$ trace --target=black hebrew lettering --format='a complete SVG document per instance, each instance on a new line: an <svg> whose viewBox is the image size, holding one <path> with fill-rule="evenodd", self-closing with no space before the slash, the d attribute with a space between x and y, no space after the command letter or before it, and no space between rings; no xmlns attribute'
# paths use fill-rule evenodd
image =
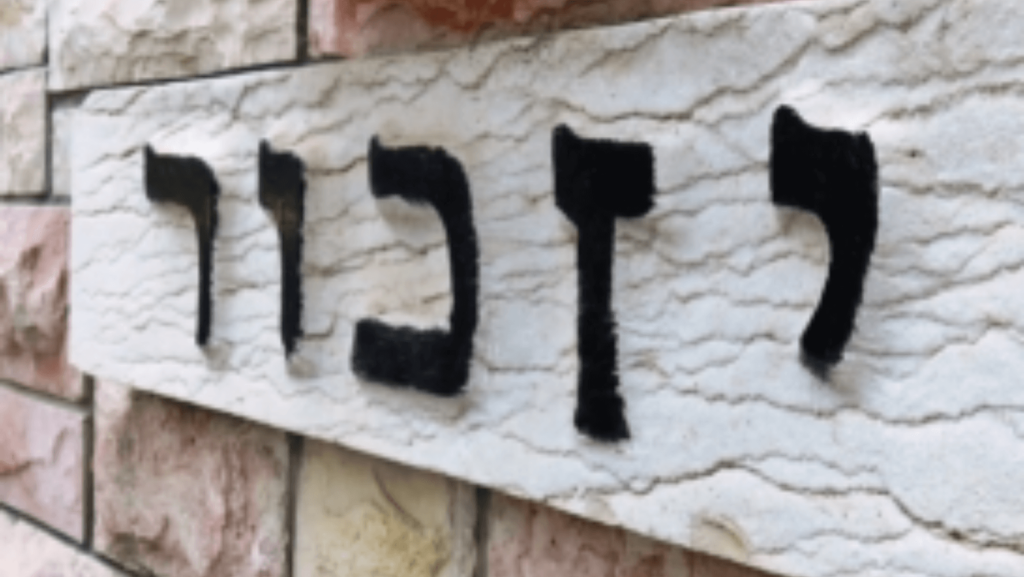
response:
<svg viewBox="0 0 1024 577"><path fill-rule="evenodd" d="M582 139L563 124L555 129L553 135L553 151L556 205L578 229L577 258L579 291L578 316L578 352L580 365L577 406L574 421L578 430L598 440L611 442L627 439L630 435L624 412L624 402L618 391L617 342L616 325L612 308L612 286L615 218L636 218L647 214L654 207L655 185L655 163L653 151L648 144Z"/></svg>
<svg viewBox="0 0 1024 577"><path fill-rule="evenodd" d="M771 171L770 175L772 198L775 204L809 211L817 216L825 227L831 247L831 259L828 276L820 302L801 340L803 361L810 370L823 377L842 360L844 349L854 329L856 312L861 302L864 284L877 235L879 194L878 171L873 143L867 134L821 129L809 125L791 108L783 106L776 111L772 128Z"/></svg>
<svg viewBox="0 0 1024 577"><path fill-rule="evenodd" d="M278 232L280 248L282 286L280 328L282 343L288 357L295 351L297 341L302 335L301 321L302 303L301 274L306 184L304 173L305 169L302 160L289 152L274 152L266 141L261 141L259 152L259 200L262 207L270 212Z"/></svg>
<svg viewBox="0 0 1024 577"><path fill-rule="evenodd" d="M392 386L412 388L440 396L453 396L462 392L468 381L474 334L477 326L479 255L468 180L459 161L440 148L416 147L386 149L374 137L369 148L370 187L377 198L396 196L415 204L428 204L436 210L447 234L453 302L449 330L420 330L409 327L393 327L373 319L363 319L357 324L351 361L353 371L362 378Z"/></svg>
<svg viewBox="0 0 1024 577"><path fill-rule="evenodd" d="M199 251L199 316L196 335L196 345L205 346L209 339L212 310L211 290L212 278L213 242L218 222L217 207L220 190L219 185L210 167L199 158L156 154L147 144L144 155L144 166L146 195L152 201L182 205L190 211L196 228Z"/></svg>

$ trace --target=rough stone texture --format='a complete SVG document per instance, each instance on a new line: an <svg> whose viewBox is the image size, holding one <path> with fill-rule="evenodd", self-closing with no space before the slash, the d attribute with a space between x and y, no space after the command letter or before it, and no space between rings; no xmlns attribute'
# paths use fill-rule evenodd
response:
<svg viewBox="0 0 1024 577"><path fill-rule="evenodd" d="M75 539L82 539L84 524L83 512L84 466L84 430L85 416L83 412L55 405L0 386L0 501L29 515Z"/></svg>
<svg viewBox="0 0 1024 577"><path fill-rule="evenodd" d="M740 564L705 555L697 554L693 554L691 570L693 577L779 577L772 574L767 574Z"/></svg>
<svg viewBox="0 0 1024 577"><path fill-rule="evenodd" d="M286 575L286 549L288 545L286 502L289 456L285 434L232 418L136 392L106 381L97 385L95 460L95 548L128 567L142 572L179 577L280 577Z"/></svg>
<svg viewBox="0 0 1024 577"><path fill-rule="evenodd" d="M84 395L83 377L67 360L68 286L67 260L69 247L70 209L63 207L7 207L0 210L0 377L40 391L74 400L80 399Z"/></svg>
<svg viewBox="0 0 1024 577"><path fill-rule="evenodd" d="M619 528L613 528L570 516L541 505L495 494L488 509L488 554L487 577L605 577L768 577L766 573L638 536Z"/></svg>
<svg viewBox="0 0 1024 577"><path fill-rule="evenodd" d="M0 577L123 577L122 573L110 568L97 560L82 554L75 548L42 531L23 521L18 520L8 513L0 511Z"/></svg>
<svg viewBox="0 0 1024 577"><path fill-rule="evenodd" d="M62 95L53 99L53 104L51 118L51 136L50 140L52 155L51 178L51 195L66 197L71 195L71 170L70 161L71 139L73 135L73 120L75 112L85 98L80 95Z"/></svg>
<svg viewBox="0 0 1024 577"><path fill-rule="evenodd" d="M622 22L700 9L765 2L770 0L498 0L483 2L476 0L310 0L309 36L310 50L313 56L358 56L374 52L392 52L416 47L449 46L519 34L545 32L561 29Z"/></svg>
<svg viewBox="0 0 1024 577"><path fill-rule="evenodd" d="M46 11L48 0L3 0L0 4L0 70L33 66L43 64L46 45Z"/></svg>
<svg viewBox="0 0 1024 577"><path fill-rule="evenodd" d="M296 21L298 12L296 0L221 0L214 2L195 0L54 0L50 9L49 33L50 89L58 90L107 85L133 81L193 76L228 69L291 60L297 55Z"/></svg>
<svg viewBox="0 0 1024 577"><path fill-rule="evenodd" d="M0 74L0 163L0 196L23 195L36 195L45 192L46 148L46 120L45 69L40 68Z"/></svg>
<svg viewBox="0 0 1024 577"><path fill-rule="evenodd" d="M639 24L482 45L466 51L332 63L294 71L271 71L209 81L93 93L77 119L74 143L73 358L90 372L124 378L144 387L563 508L586 517L791 576L1018 577L1024 573L1024 386L1024 210L1024 42L1024 3L1013 0L830 0L708 12ZM448 266L441 227L431 211L382 212L368 190L365 153L374 133L387 145L427 144L445 147L465 165L471 183L481 252L480 321L469 389L459 399L441 400L358 381L349 370L354 322L368 316L423 326L442 322L448 311ZM572 424L576 378L576 234L552 201L551 132L562 121L588 137L649 141L657 157L659 204L650 216L617 227L614 307L619 321L622 386L634 439L610 448L577 436ZM828 265L825 235L816 219L771 205L768 187L769 124L776 104L792 103L815 124L869 130L878 148L883 190L880 235L855 333L844 362L826 385L799 363L798 340L819 298ZM279 343L279 246L273 224L254 200L259 138L300 155L309 168L304 276L306 335L290 368ZM196 252L193 228L186 211L150 204L142 189L142 146L149 141L159 152L198 155L211 164L222 186L211 347L195 347Z"/></svg>
<svg viewBox="0 0 1024 577"><path fill-rule="evenodd" d="M307 442L300 479L296 537L296 577L463 577L473 574L476 552L473 536L475 517L475 493L473 487L438 475L379 460L373 457L316 442Z"/></svg>

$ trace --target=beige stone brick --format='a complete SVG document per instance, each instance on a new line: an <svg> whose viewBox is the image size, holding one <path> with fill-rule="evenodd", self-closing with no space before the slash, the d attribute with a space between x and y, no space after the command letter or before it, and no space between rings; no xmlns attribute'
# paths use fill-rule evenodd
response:
<svg viewBox="0 0 1024 577"><path fill-rule="evenodd" d="M14 68L39 65L44 63L46 42L46 10L49 0L3 0L0 4L0 70Z"/></svg>
<svg viewBox="0 0 1024 577"><path fill-rule="evenodd" d="M45 69L34 68L0 75L0 155L0 196L27 195L39 195L45 191L46 149L46 114Z"/></svg>
<svg viewBox="0 0 1024 577"><path fill-rule="evenodd" d="M311 441L306 444L301 475L297 522L296 577L464 577L472 575L476 551L473 539L475 515L475 493L471 486L428 472L412 469L341 448Z"/></svg>
<svg viewBox="0 0 1024 577"><path fill-rule="evenodd" d="M50 88L57 90L109 85L133 81L187 77L231 69L294 59L297 52L297 0L222 0L215 2L191 0L53 0L50 10L49 26Z"/></svg>

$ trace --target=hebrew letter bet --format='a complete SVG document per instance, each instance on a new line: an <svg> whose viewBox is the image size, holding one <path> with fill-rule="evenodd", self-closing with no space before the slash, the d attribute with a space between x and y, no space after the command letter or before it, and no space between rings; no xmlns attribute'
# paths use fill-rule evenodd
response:
<svg viewBox="0 0 1024 577"><path fill-rule="evenodd" d="M856 312L861 302L864 284L876 240L878 225L878 171L874 147L867 134L818 129L807 124L793 109L783 106L776 111L772 127L771 178L772 199L775 204L806 210L816 215L824 225L832 248L829 274L819 305L802 337L802 357L809 369L821 376L827 376L828 371L842 360L844 349L854 329Z"/></svg>
<svg viewBox="0 0 1024 577"><path fill-rule="evenodd" d="M648 214L654 205L655 187L655 163L652 148L645 143L628 143L582 139L564 125L556 128L553 135L556 205L578 229L577 262L579 279L578 328L578 352L580 365L577 406L574 421L578 430L598 440L611 442L629 438L630 434L624 413L624 402L618 392L617 341L615 320L611 305L615 223L615 218L635 218Z"/></svg>
<svg viewBox="0 0 1024 577"><path fill-rule="evenodd" d="M306 183L303 162L293 154L274 152L264 140L259 148L259 200L262 207L270 212L278 231L280 247L282 284L280 329L282 342L288 357L295 351L297 339L302 336L301 321L302 302L301 273Z"/></svg>
<svg viewBox="0 0 1024 577"><path fill-rule="evenodd" d="M408 327L393 327L372 319L364 319L357 324L351 363L354 372L362 378L398 387L409 387L440 396L453 396L462 392L468 381L474 334L478 323L478 248L468 181L460 163L441 148L417 147L386 149L374 138L369 146L370 191L378 198L397 196L411 203L431 205L439 215L447 235L453 303L449 330L420 330Z"/></svg>
<svg viewBox="0 0 1024 577"><path fill-rule="evenodd" d="M211 294L212 276L213 242L218 222L217 207L220 189L212 170L204 161L194 157L183 157L157 154L146 145L144 161L146 195L153 202L166 202L181 205L189 210L194 221L198 240L199 254L199 316L196 335L196 345L205 346L209 338L212 310Z"/></svg>

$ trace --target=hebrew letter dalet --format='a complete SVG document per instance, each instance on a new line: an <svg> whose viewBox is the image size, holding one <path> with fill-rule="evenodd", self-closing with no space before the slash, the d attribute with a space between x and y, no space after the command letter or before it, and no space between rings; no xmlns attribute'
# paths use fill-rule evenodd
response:
<svg viewBox="0 0 1024 577"><path fill-rule="evenodd" d="M441 148L415 147L386 149L374 137L369 148L370 187L374 196L380 198L396 196L414 204L430 204L439 215L447 236L453 297L449 332L440 329L422 330L409 327L394 327L372 319L364 319L357 324L351 361L353 371L363 379L397 387L406 387L445 397L460 394L468 382L474 335L478 322L478 249L468 180L460 163Z"/></svg>
<svg viewBox="0 0 1024 577"><path fill-rule="evenodd" d="M578 378L578 396L574 422L579 431L597 440L611 442L627 439L630 435L624 412L624 402L618 391L617 342L616 325L612 308L612 287L615 218L636 218L646 215L654 207L655 185L655 163L653 151L648 144L582 139L564 125L556 128L553 134L553 152L556 205L578 229L577 258L579 295L578 312L578 353L580 366Z"/></svg>
<svg viewBox="0 0 1024 577"><path fill-rule="evenodd" d="M194 221L199 246L199 297L198 306L199 316L195 339L198 346L205 346L209 339L212 310L211 290L212 279L213 242L218 222L217 208L220 189L212 170L205 162L197 158L157 154L147 145L144 152L144 166L146 195L151 201L178 204L188 209Z"/></svg>
<svg viewBox="0 0 1024 577"><path fill-rule="evenodd" d="M770 176L772 199L775 204L809 211L818 217L825 227L831 247L831 259L828 276L820 302L801 340L803 360L810 370L823 377L842 360L844 349L854 330L856 312L861 302L864 285L877 236L879 195L878 172L874 147L867 134L821 129L810 126L791 108L783 106L776 111L772 128L771 172Z"/></svg>
<svg viewBox="0 0 1024 577"><path fill-rule="evenodd" d="M280 248L282 288L280 326L281 338L287 356L291 356L296 347L297 340L302 337L301 320L302 304L301 273L306 184L304 173L305 169L302 160L290 153L273 151L264 140L259 147L259 200L262 207L270 212L278 231Z"/></svg>

